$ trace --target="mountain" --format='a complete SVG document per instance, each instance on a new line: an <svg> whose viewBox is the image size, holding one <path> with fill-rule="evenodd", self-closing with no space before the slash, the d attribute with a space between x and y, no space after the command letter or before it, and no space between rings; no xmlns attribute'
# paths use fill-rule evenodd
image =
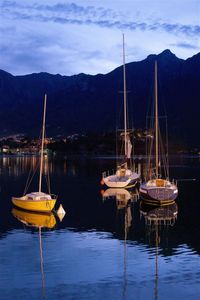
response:
<svg viewBox="0 0 200 300"><path fill-rule="evenodd" d="M65 135L76 133L111 131L120 126L120 117L122 113L123 94L119 91L123 91L123 73L122 66L119 67L107 74L88 75L82 74L71 76L52 75L47 73L43 73L20 76L14 76L0 69L0 122L1 136L17 133L24 133L37 136L40 130L43 106L44 93L48 94L47 113L47 129L48 135ZM200 53L185 60L177 58L169 49L157 55L150 55L144 60L126 64L127 83L129 110L134 127L144 128L146 123L146 116L153 98L154 88L154 60L158 61L158 94L160 114L168 116L168 123L170 139L176 143L191 147L200 147L200 141L197 134L200 129L199 115L200 111Z"/></svg>

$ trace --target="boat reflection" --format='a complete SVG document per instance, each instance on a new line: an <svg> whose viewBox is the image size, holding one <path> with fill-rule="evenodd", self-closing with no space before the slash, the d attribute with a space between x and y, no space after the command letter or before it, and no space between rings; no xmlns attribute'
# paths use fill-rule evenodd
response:
<svg viewBox="0 0 200 300"><path fill-rule="evenodd" d="M44 229L49 229L49 230L54 228L56 224L56 219L53 213L47 214L45 214L21 210L19 209L13 208L12 211L13 216L18 219L21 223L25 224L28 227L38 228L39 234L40 255L40 264L42 279L42 299L44 300L45 298L45 294L44 275L43 258L42 243L42 239L41 230Z"/></svg>
<svg viewBox="0 0 200 300"><path fill-rule="evenodd" d="M155 207L148 204L142 201L141 200L140 207L140 213L141 217L144 217L146 230L148 236L149 242L149 244L154 243L155 251L155 257L156 257L155 261L156 265L155 276L155 281L154 300L158 300L158 268L159 246L161 242L161 234L164 233L164 237L166 237L166 232L168 231L164 230L169 227L174 225L177 219L178 211L178 207L175 201L168 205L160 206Z"/></svg>
<svg viewBox="0 0 200 300"><path fill-rule="evenodd" d="M129 230L130 230L133 224L133 214L134 204L139 198L139 194L137 189L128 190L121 188L110 188L102 192L103 202L107 199L111 198L116 200L116 206L117 210L116 219L116 231L118 235L119 238L124 241L124 246L123 267L123 299L126 299L127 289L127 242Z"/></svg>
<svg viewBox="0 0 200 300"><path fill-rule="evenodd" d="M140 201L140 215L144 217L146 226L152 226L151 230L156 226L173 226L177 218L178 212L178 207L175 201L172 201L170 204L157 206L151 205L144 201Z"/></svg>
<svg viewBox="0 0 200 300"><path fill-rule="evenodd" d="M133 205L139 198L139 194L137 189L128 190L123 188L110 188L103 191L101 191L103 202L109 199L115 199L116 203L116 227L117 225L116 231L119 236L120 240L121 239L127 240L127 235L129 230L132 225Z"/></svg>
<svg viewBox="0 0 200 300"><path fill-rule="evenodd" d="M109 188L102 192L103 201L110 198L116 198L117 206L120 210L121 205L123 208L125 204L126 205L129 200L132 202L134 202L138 200L139 198L139 194L137 189L127 190L123 188Z"/></svg>
<svg viewBox="0 0 200 300"><path fill-rule="evenodd" d="M49 214L32 212L30 211L21 210L16 208L13 208L12 210L12 214L21 222L27 226L30 227L43 228L50 229L54 228L56 224L56 220L54 214L52 213Z"/></svg>

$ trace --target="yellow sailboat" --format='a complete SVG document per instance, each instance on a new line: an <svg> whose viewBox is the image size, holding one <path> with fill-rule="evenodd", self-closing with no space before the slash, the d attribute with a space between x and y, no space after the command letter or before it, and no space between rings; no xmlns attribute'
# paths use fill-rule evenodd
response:
<svg viewBox="0 0 200 300"><path fill-rule="evenodd" d="M44 155L44 145L45 129L46 109L46 104L47 96L45 93L44 104L43 120L42 133L42 141L41 145L40 162L40 168L39 185L39 189L37 192L33 192L25 194L21 197L12 197L12 202L16 207L27 210L38 212L44 212L48 213L52 211L55 205L57 198L57 196L55 195L42 192L41 188L42 186L43 161Z"/></svg>

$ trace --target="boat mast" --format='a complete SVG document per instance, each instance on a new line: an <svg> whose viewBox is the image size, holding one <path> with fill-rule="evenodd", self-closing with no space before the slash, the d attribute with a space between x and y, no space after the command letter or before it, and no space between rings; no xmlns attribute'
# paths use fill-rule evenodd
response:
<svg viewBox="0 0 200 300"><path fill-rule="evenodd" d="M127 103L126 86L126 77L125 60L125 48L124 33L123 36L123 71L124 87L124 133L125 137L124 135L125 149L125 157L127 157Z"/></svg>
<svg viewBox="0 0 200 300"><path fill-rule="evenodd" d="M155 61L155 132L156 148L156 154L155 152L156 156L156 178L158 178L158 172L159 160L158 143L158 100L157 83L157 61Z"/></svg>
<svg viewBox="0 0 200 300"><path fill-rule="evenodd" d="M41 192L42 179L43 165L43 160L44 144L44 140L45 130L45 126L46 110L46 106L47 94L45 94L44 101L44 106L43 119L42 134L42 142L41 149L40 164L40 169L39 184L39 192Z"/></svg>

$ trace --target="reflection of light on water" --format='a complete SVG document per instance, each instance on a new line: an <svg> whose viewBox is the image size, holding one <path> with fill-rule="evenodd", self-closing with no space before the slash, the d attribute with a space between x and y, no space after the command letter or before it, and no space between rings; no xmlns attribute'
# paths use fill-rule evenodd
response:
<svg viewBox="0 0 200 300"><path fill-rule="evenodd" d="M4 172L4 176L6 174L10 176L18 177L24 174L26 174L31 170L38 170L39 173L39 167L40 157L37 155L30 155L16 156L12 155L14 156L1 156L0 159L0 173L3 168ZM66 175L67 173L71 175L72 176L77 176L77 166L72 160L69 165L68 162L65 158L61 163L54 158L50 157L50 159L44 159L44 173L46 176L56 173L59 175Z"/></svg>

